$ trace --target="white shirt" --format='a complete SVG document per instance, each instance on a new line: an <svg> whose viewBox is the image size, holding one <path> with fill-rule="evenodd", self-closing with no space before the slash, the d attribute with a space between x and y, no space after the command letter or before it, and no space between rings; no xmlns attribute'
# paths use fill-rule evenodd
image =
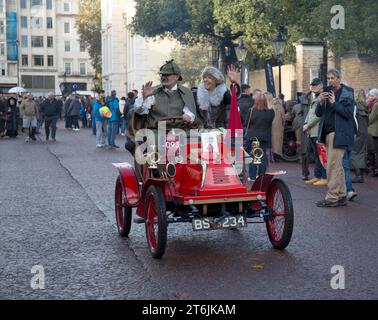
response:
<svg viewBox="0 0 378 320"><path fill-rule="evenodd" d="M141 115L147 115L149 112L152 106L156 104L156 101L154 96L149 96L144 101L142 96L136 99L134 105L134 111ZM183 110L183 114L184 114L188 115L191 119L192 123L195 119L195 115L190 111L188 107L184 106ZM177 84L169 91L176 91L178 90L178 86Z"/></svg>
<svg viewBox="0 0 378 320"><path fill-rule="evenodd" d="M125 100L120 100L119 105L119 110L121 114L122 116L123 114L123 112L126 102Z"/></svg>

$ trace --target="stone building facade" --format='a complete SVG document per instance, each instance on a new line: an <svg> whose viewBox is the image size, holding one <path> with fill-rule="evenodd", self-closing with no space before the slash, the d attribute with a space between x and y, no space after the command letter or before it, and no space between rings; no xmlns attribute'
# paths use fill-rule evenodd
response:
<svg viewBox="0 0 378 320"><path fill-rule="evenodd" d="M166 39L149 39L136 35L132 34L129 26L135 13L135 0L102 0L101 8L102 10L102 49L103 71L103 87L106 93L110 93L111 90L117 90L118 96L125 96L126 93L134 89L141 90L142 85L148 81L154 81L155 84L159 82L158 72L159 68L166 60L170 59L170 55L177 42Z"/></svg>
<svg viewBox="0 0 378 320"><path fill-rule="evenodd" d="M3 13L0 17L0 34L3 17L7 17L5 21L6 36L14 38L6 40L6 50L8 54L7 69L4 74L7 79L11 78L14 85L19 85L36 95L46 95L51 91L61 95L61 86L64 82L65 88L70 92L74 87L78 90L90 90L93 86L93 80L95 73L92 67L89 55L84 46L80 43L75 24L75 18L79 10L78 0L0 0L0 9L3 8ZM0 84L4 80L0 75ZM12 52L16 52L15 58ZM14 25L10 26L14 21Z"/></svg>

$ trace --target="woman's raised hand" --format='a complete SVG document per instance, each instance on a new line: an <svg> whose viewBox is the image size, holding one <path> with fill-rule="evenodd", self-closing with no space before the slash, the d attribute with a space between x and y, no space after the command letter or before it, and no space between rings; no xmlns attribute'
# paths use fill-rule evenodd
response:
<svg viewBox="0 0 378 320"><path fill-rule="evenodd" d="M232 64L228 66L227 71L227 75L231 82L237 82L238 74L237 69L235 65Z"/></svg>

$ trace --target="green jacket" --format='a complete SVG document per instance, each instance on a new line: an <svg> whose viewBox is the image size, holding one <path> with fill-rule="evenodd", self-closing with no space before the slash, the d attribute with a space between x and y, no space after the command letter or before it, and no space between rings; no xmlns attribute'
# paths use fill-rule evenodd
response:
<svg viewBox="0 0 378 320"><path fill-rule="evenodd" d="M157 105L153 106L147 117L147 123L146 127L152 129L157 129L157 123L160 118L172 116L182 116L184 107L186 107L196 116L192 127L201 127L202 123L197 113L195 102L192 92L188 88L178 85L178 90L171 94L166 92L163 87L160 85L154 89L154 93L156 104ZM178 120L172 127L178 127L184 128L182 123L180 124Z"/></svg>
<svg viewBox="0 0 378 320"><path fill-rule="evenodd" d="M371 136L376 137L378 137L378 103L376 103L373 107L371 112L369 116L369 123L368 132Z"/></svg>

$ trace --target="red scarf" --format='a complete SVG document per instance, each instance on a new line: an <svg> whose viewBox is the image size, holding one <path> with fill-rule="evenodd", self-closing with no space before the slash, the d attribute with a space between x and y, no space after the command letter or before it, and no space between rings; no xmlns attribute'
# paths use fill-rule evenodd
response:
<svg viewBox="0 0 378 320"><path fill-rule="evenodd" d="M368 103L368 113L371 113L372 110L374 105L378 103L378 98L377 98L373 100Z"/></svg>

